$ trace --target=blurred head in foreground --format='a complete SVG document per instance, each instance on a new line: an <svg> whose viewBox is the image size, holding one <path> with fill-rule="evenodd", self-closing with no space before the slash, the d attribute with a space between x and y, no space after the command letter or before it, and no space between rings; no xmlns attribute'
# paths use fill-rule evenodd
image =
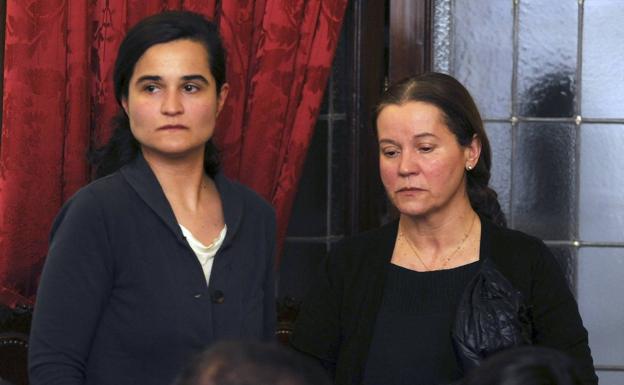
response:
<svg viewBox="0 0 624 385"><path fill-rule="evenodd" d="M277 345L252 342L221 342L216 344L196 357L190 365L184 370L175 383L175 385L314 385L330 385L329 380L320 366L294 351Z"/></svg>
<svg viewBox="0 0 624 385"><path fill-rule="evenodd" d="M481 366L471 372L460 385L582 385L573 362L565 354L553 349L534 346L526 346L508 350L496 354L485 360Z"/></svg>

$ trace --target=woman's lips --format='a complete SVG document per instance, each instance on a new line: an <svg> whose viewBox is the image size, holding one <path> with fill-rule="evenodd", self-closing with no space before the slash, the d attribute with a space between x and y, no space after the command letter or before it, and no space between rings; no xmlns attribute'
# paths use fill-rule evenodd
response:
<svg viewBox="0 0 624 385"><path fill-rule="evenodd" d="M188 127L183 125L167 125L157 128L160 130L179 130L188 129Z"/></svg>
<svg viewBox="0 0 624 385"><path fill-rule="evenodd" d="M423 189L415 187L404 187L406 188L402 188L398 190L396 191L398 192L415 192L424 191Z"/></svg>
<svg viewBox="0 0 624 385"><path fill-rule="evenodd" d="M409 196L413 196L418 195L426 190L423 189L411 187L410 187L408 188L403 188L396 191L397 196L398 195Z"/></svg>

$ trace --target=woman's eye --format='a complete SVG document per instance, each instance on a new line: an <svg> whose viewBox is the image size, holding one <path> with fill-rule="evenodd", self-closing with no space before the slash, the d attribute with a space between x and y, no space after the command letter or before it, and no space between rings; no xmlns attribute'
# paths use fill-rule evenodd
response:
<svg viewBox="0 0 624 385"><path fill-rule="evenodd" d="M157 91L158 87L155 85L151 84L144 86L144 90L149 93L153 93Z"/></svg>
<svg viewBox="0 0 624 385"><path fill-rule="evenodd" d="M382 150L382 154L386 157L391 158L393 158L397 156L399 152L398 150L389 149L387 150Z"/></svg>
<svg viewBox="0 0 624 385"><path fill-rule="evenodd" d="M199 90L199 89L200 88L193 84L185 84L183 87L184 91L191 93L196 92Z"/></svg>
<svg viewBox="0 0 624 385"><path fill-rule="evenodd" d="M421 146L417 149L421 152L424 153L428 153L432 151L433 151L434 147L432 146Z"/></svg>

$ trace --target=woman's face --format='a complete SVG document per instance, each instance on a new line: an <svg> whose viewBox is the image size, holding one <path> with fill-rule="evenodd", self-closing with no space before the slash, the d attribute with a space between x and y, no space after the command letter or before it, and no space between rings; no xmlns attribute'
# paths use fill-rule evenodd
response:
<svg viewBox="0 0 624 385"><path fill-rule="evenodd" d="M203 154L205 143L213 136L216 119L223 106L228 90L228 84L223 85L220 93L217 92L216 83L209 66L207 51L201 43L186 39L182 39L151 46L138 60L129 83L128 96L121 101L128 116L132 133L140 144L143 152L147 156L182 157L191 154Z"/></svg>
<svg viewBox="0 0 624 385"><path fill-rule="evenodd" d="M380 154L380 174L388 196L402 215L419 216L439 213L468 202L465 184L465 170L467 166L473 167L477 162L480 151L480 142L475 138L468 147L461 147L456 138L446 125L441 110L432 104L421 102L408 102L401 105L389 105L383 108L377 118L378 139Z"/></svg>

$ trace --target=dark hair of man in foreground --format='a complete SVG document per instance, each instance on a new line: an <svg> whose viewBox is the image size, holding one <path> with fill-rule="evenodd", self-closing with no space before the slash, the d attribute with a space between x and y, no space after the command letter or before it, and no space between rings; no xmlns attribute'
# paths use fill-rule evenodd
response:
<svg viewBox="0 0 624 385"><path fill-rule="evenodd" d="M319 365L294 351L277 345L257 342L221 342L216 344L196 357L192 362L181 374L174 385L266 385L270 384L281 385L330 385L329 380Z"/></svg>
<svg viewBox="0 0 624 385"><path fill-rule="evenodd" d="M557 350L543 347L531 346L526 346L501 352L489 357L484 363L469 374L460 385L583 385L577 370L567 355Z"/></svg>

